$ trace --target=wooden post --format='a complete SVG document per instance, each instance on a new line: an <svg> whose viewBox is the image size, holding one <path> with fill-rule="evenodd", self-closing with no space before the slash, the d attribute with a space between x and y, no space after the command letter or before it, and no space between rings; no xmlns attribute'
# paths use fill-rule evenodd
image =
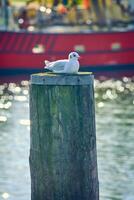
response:
<svg viewBox="0 0 134 200"><path fill-rule="evenodd" d="M30 95L30 108L31 130L30 159L31 183L31 200L99 200L99 191L97 166L96 145L95 120L94 98L93 81L93 76L89 73L80 73L76 75L70 75L47 73L37 74L31 76Z"/></svg>

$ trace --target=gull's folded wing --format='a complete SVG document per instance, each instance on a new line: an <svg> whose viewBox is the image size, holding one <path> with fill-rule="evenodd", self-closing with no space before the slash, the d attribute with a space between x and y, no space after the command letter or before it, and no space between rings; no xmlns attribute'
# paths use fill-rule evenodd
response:
<svg viewBox="0 0 134 200"><path fill-rule="evenodd" d="M56 71L60 71L65 69L64 68L66 64L68 61L69 60L57 60L59 61L49 62L48 65L44 68L54 71L52 70Z"/></svg>

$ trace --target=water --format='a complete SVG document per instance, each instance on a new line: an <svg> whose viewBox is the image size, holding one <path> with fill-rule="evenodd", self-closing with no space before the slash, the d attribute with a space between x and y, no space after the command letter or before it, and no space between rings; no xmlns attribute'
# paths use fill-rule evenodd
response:
<svg viewBox="0 0 134 200"><path fill-rule="evenodd" d="M125 78L121 81L110 80L103 82L95 81L96 116L98 164L100 188L100 200L134 200L134 135L133 131L134 127L134 89L133 80ZM22 81L20 85L14 84L4 84L0 86L0 160L0 200L4 199L17 200L30 200L30 179L28 158L29 156L29 117L28 94L28 81Z"/></svg>
<svg viewBox="0 0 134 200"><path fill-rule="evenodd" d="M130 200L134 199L134 136L133 132L134 124L134 86L132 82L128 79L124 77L124 82L118 81L108 81L101 84L97 83L96 95L97 123L97 132L98 158L99 174L100 186L101 200Z"/></svg>
<svg viewBox="0 0 134 200"><path fill-rule="evenodd" d="M21 88L14 84L4 85L1 86L1 94L4 89L4 95L2 95L0 103L1 110L0 111L0 200L4 199L19 200L30 200L30 185L29 166L28 162L29 148L29 132L28 97L28 87L27 82L24 82Z"/></svg>

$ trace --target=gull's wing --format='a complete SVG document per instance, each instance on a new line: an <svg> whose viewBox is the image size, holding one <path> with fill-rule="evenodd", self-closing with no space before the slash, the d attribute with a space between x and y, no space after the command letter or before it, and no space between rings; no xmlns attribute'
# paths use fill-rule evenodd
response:
<svg viewBox="0 0 134 200"><path fill-rule="evenodd" d="M66 64L68 61L67 59L63 59L65 60L61 60L50 62L48 63L45 68L53 71L58 71L56 72L64 70L64 68Z"/></svg>

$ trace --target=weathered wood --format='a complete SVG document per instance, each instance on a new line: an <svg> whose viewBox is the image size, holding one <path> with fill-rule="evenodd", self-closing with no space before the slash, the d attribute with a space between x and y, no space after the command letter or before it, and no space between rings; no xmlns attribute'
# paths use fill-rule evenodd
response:
<svg viewBox="0 0 134 200"><path fill-rule="evenodd" d="M34 76L31 76L31 84L42 85L89 85L90 83L89 75L93 73L80 72L82 73L78 72L80 73L73 75L67 74L63 74L47 73L34 74ZM84 75L84 79L83 77Z"/></svg>
<svg viewBox="0 0 134 200"><path fill-rule="evenodd" d="M32 75L31 79L30 94L30 108L31 130L30 159L31 183L31 199L34 200L99 200L98 183L97 163L96 148L95 117L94 102L93 77L91 74L66 75L46 74L38 74L36 75Z"/></svg>

